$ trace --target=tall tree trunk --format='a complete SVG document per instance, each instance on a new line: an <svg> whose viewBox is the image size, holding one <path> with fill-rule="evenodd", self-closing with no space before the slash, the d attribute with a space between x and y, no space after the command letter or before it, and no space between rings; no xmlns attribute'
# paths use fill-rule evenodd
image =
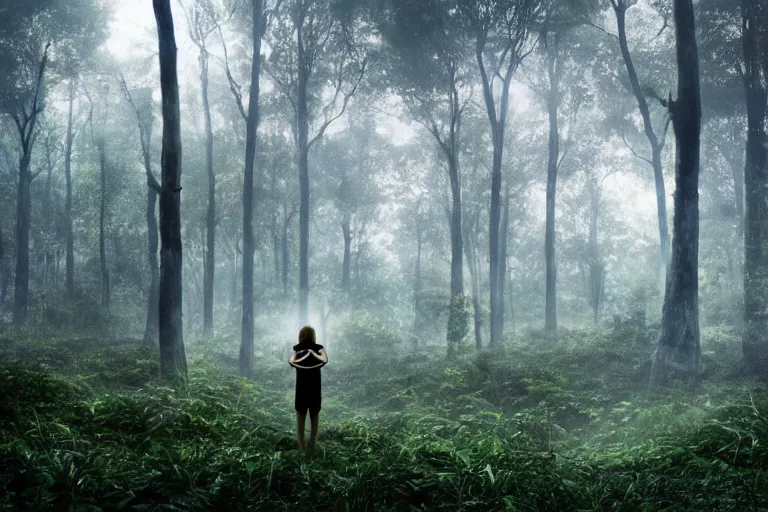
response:
<svg viewBox="0 0 768 512"><path fill-rule="evenodd" d="M154 179L148 159L148 151L145 155L145 166L148 181L146 210L145 214L147 226L147 235L148 239L147 250L147 258L150 274L150 281L148 293L147 312L144 336L144 341L149 344L154 344L158 343L159 323L159 285L158 252L158 228L156 216L156 206L159 186Z"/></svg>
<svg viewBox="0 0 768 512"><path fill-rule="evenodd" d="M303 325L308 322L309 281L309 204L310 198L308 165L309 119L307 96L310 65L307 61L306 50L304 46L303 31L303 19L296 21L297 33L297 50L298 68L297 87L298 91L297 112L298 157L300 196L299 227L299 322Z"/></svg>
<svg viewBox="0 0 768 512"><path fill-rule="evenodd" d="M594 177L589 185L590 203L590 217L588 246L589 268L589 285L590 303L593 315L593 323L598 324L604 293L604 265L600 257L598 243L598 224L600 208L600 196L601 194L600 185Z"/></svg>
<svg viewBox="0 0 768 512"><path fill-rule="evenodd" d="M53 163L51 157L50 139L46 137L45 145L46 153L46 163L47 173L44 187L43 204L44 227L45 233L43 279L44 298L48 294L52 277L51 267L54 260L53 247L55 239L55 233L53 220L54 212L52 197L52 183Z"/></svg>
<svg viewBox="0 0 768 512"><path fill-rule="evenodd" d="M665 188L661 158L666 131L660 141L655 132L651 120L649 106L642 88L628 47L626 31L626 12L629 0L612 0L617 20L619 44L625 65L627 70L633 93L635 97L643 120L644 130L651 149L657 202L657 216L660 241L660 267L662 276L666 276L666 269L670 254L669 249L668 220L667 220Z"/></svg>
<svg viewBox="0 0 768 512"><path fill-rule="evenodd" d="M280 257L281 251L280 238L280 234L278 230L277 219L277 213L275 212L272 217L271 234L272 239L273 261L273 271L274 275L273 280L274 283L280 283L281 269Z"/></svg>
<svg viewBox="0 0 768 512"><path fill-rule="evenodd" d="M522 59L519 53L520 43L527 38L529 23L536 10L523 5L515 6L516 18L503 37L506 49L499 64L492 59L493 65L498 65L498 70L493 69L490 77L487 71L484 56L489 34L490 27L482 23L476 26L475 43L475 56L480 73L484 100L491 129L493 148L491 194L489 217L490 312L490 346L494 346L500 341L503 334L504 322L503 290L504 286L506 260L502 256L503 241L501 211L502 166L506 125L509 108L509 93L511 81ZM501 91L498 107L494 95L494 82L497 77L501 80Z"/></svg>
<svg viewBox="0 0 768 512"><path fill-rule="evenodd" d="M103 130L97 144L99 153L100 179L100 200L99 223L99 249L100 263L101 285L102 290L101 299L101 304L108 313L110 309L110 277L106 253L105 227L106 209L106 154L104 134Z"/></svg>
<svg viewBox="0 0 768 512"><path fill-rule="evenodd" d="M458 151L452 151L448 158L449 173L452 197L450 232L451 238L451 294L447 332L448 354L452 357L456 355L458 349L457 345L463 339L466 334L465 302L463 276L463 248L462 225L462 210L458 155Z"/></svg>
<svg viewBox="0 0 768 512"><path fill-rule="evenodd" d="M12 116L19 133L22 153L19 163L19 175L17 191L16 254L16 263L13 322L15 326L20 327L25 325L28 317L29 287L29 238L31 211L30 185L33 179L30 167L31 157L35 136L38 114L43 110L40 101L43 84L43 79L48 57L49 42L46 47L38 69L34 96L28 112L25 106L21 108L21 114L17 111L12 112Z"/></svg>
<svg viewBox="0 0 768 512"><path fill-rule="evenodd" d="M349 215L345 215L341 223L344 245L342 273L341 287L344 292L349 293L350 289L351 259L351 248L352 238Z"/></svg>
<svg viewBox="0 0 768 512"><path fill-rule="evenodd" d="M2 230L2 226L0 226L0 315L3 311L8 288L9 278L5 256L5 251Z"/></svg>
<svg viewBox="0 0 768 512"><path fill-rule="evenodd" d="M65 166L66 192L65 212L66 234L66 267L65 271L66 291L67 295L71 298L74 293L74 263L73 218L72 176L71 161L74 137L73 132L74 83L70 80L69 89L69 93L68 116L64 158Z"/></svg>
<svg viewBox="0 0 768 512"><path fill-rule="evenodd" d="M470 273L472 292L472 299L474 326L475 342L477 351L483 349L482 332L482 311L479 298L480 293L478 259L477 255L476 242L473 235L474 229L469 226L466 222L463 237L463 242L465 254Z"/></svg>
<svg viewBox="0 0 768 512"><path fill-rule="evenodd" d="M677 140L673 232L671 263L668 273L658 346L654 354L650 382L651 386L663 385L673 374L692 377L698 370L700 355L700 342L698 296L698 265L699 219L698 190L700 155L701 111L699 64L692 0L674 0L674 13L678 75L677 99L669 105L675 135Z"/></svg>
<svg viewBox="0 0 768 512"><path fill-rule="evenodd" d="M557 331L556 278L555 240L556 236L555 223L556 189L559 154L558 109L560 101L559 85L558 54L559 36L556 34L547 36L546 44L547 48L547 60L549 83L548 105L549 125L548 159L546 197L545 247L546 281L545 331L551 336L555 336Z"/></svg>
<svg viewBox="0 0 768 512"><path fill-rule="evenodd" d="M283 289L283 297L288 298L288 283L290 259L289 244L288 234L289 226L289 220L284 220L282 232L281 243L282 260L281 263L281 277Z"/></svg>
<svg viewBox="0 0 768 512"><path fill-rule="evenodd" d="M243 256L242 317L242 337L239 358L239 372L242 377L253 378L254 331L254 301L253 278L255 245L253 228L254 198L254 174L259 118L259 100L260 84L259 80L261 60L260 52L263 33L263 0L251 0L252 14L252 54L251 83L246 130L245 165L243 187Z"/></svg>
<svg viewBox="0 0 768 512"><path fill-rule="evenodd" d="M504 204L501 221L499 247L499 265L497 278L498 282L499 298L499 307L502 312L501 319L501 332L503 336L504 320L503 314L505 299L505 287L507 272L508 246L509 217L510 199L510 185L508 179L505 187Z"/></svg>
<svg viewBox="0 0 768 512"><path fill-rule="evenodd" d="M736 210L736 212L739 222L740 229L743 229L745 213L745 206L744 167L737 164L735 162L729 161L732 172L732 176L734 181L734 203Z"/></svg>
<svg viewBox="0 0 768 512"><path fill-rule="evenodd" d="M162 377L167 379L179 376L186 382L187 369L182 326L182 247L180 205L182 152L180 122L180 107L177 70L177 51L170 0L152 0L158 34L163 123L161 190L159 200L161 249L160 254L159 311L160 372Z"/></svg>
<svg viewBox="0 0 768 512"><path fill-rule="evenodd" d="M215 251L216 203L215 192L216 180L213 165L213 137L211 116L209 100L208 55L205 50L201 49L199 57L201 68L201 88L206 137L206 166L208 181L208 206L206 220L206 254L204 272L204 311L203 332L210 335L213 329L214 275L215 269Z"/></svg>
<svg viewBox="0 0 768 512"><path fill-rule="evenodd" d="M420 303L422 287L422 273L421 269L423 245L423 221L421 212L418 210L416 221L416 238L417 246L415 266L413 288L414 322L414 348L417 348L419 344L419 338L421 334L421 310ZM422 201L420 197L419 203Z"/></svg>
<svg viewBox="0 0 768 512"><path fill-rule="evenodd" d="M16 242L17 257L15 279L15 296L13 322L15 326L22 326L26 324L28 313L29 267L29 239L31 208L30 188L31 180L30 165L31 147L24 147L20 162L19 177L17 188L17 209Z"/></svg>
<svg viewBox="0 0 768 512"><path fill-rule="evenodd" d="M760 67L766 57L760 53L768 50L759 47L760 34L768 32L766 13L759 0L742 0L744 77L748 122L748 128L744 177L746 189L744 235L745 246L744 263L744 327L742 345L745 360L754 374L764 379L768 378L768 292L768 223L768 210L765 206L768 202L768 138L766 134L766 117L768 113L768 92L766 88L768 69Z"/></svg>

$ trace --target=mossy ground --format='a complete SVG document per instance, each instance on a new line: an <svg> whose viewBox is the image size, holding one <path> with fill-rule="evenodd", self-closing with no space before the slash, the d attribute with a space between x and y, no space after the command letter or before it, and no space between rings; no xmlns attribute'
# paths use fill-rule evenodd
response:
<svg viewBox="0 0 768 512"><path fill-rule="evenodd" d="M646 390L650 344L617 340L614 332L565 330L556 344L529 335L510 340L502 348L447 361L439 349L399 357L383 351L375 357L335 356L324 370L324 400L318 450L306 458L294 450L293 373L279 353L257 357L255 381L245 381L232 374L231 341L213 340L189 347L189 385L183 390L168 389L156 380L158 354L135 341L88 339L46 340L0 337L0 510L386 510L541 511L768 510L768 397L762 388L742 376L738 339L724 331L705 331L702 381L693 389L672 388L651 393Z"/></svg>

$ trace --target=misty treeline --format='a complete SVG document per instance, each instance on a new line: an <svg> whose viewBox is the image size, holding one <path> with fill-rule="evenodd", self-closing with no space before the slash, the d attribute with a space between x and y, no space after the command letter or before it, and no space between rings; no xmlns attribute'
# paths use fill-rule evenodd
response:
<svg viewBox="0 0 768 512"><path fill-rule="evenodd" d="M312 323L330 350L345 350L339 332L355 333L357 347L397 339L412 349L447 342L448 354L498 345L507 334L544 327L547 343L556 342L558 328L592 323L657 325L660 333L651 376L654 384L698 371L700 326L730 326L743 332L743 356L757 374L768 370L768 209L766 118L768 114L768 6L759 0L208 0L153 0L155 26L129 45L118 28L134 21L121 16L119 3L93 0L31 0L0 4L0 313L18 329L102 329L134 334L140 325L147 343L160 342L163 373L186 369L182 331L194 338L241 338L240 373L251 377L253 354L283 344L301 324Z"/></svg>

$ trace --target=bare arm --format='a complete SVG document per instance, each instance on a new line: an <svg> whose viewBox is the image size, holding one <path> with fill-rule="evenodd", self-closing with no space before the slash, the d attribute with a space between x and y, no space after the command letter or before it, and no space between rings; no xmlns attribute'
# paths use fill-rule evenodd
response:
<svg viewBox="0 0 768 512"><path fill-rule="evenodd" d="M311 366L298 366L293 363L290 363L295 367L301 369L310 369L322 367L328 362L327 355L323 348L318 352L308 350L308 354L304 357L300 359L295 361L297 363L305 359L310 355L314 356L319 362L318 364Z"/></svg>

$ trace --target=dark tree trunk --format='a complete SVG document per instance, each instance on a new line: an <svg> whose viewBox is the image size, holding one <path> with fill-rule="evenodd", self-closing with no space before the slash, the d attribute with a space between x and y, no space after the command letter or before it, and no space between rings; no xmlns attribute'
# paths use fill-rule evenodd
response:
<svg viewBox="0 0 768 512"><path fill-rule="evenodd" d="M30 185L34 177L31 173L30 164L35 135L38 114L43 110L40 101L43 84L43 78L47 62L49 45L46 45L44 53L39 66L32 103L29 110L25 107L20 108L21 112L15 111L11 115L18 130L20 139L21 155L19 163L19 176L17 188L16 256L16 271L15 275L13 323L19 328L27 323L29 300L29 238L31 211Z"/></svg>
<svg viewBox="0 0 768 512"><path fill-rule="evenodd" d="M158 228L156 216L157 191L158 185L154 179L148 159L150 154L147 152L145 156L145 165L148 181L147 193L146 216L148 242L147 247L147 258L150 274L150 281L148 293L147 312L144 336L144 341L149 344L157 344L159 331L158 323L159 303L159 285L158 252Z"/></svg>
<svg viewBox="0 0 768 512"><path fill-rule="evenodd" d="M101 296L101 304L108 313L110 309L110 277L106 253L106 234L105 229L106 209L107 205L106 198L106 152L104 135L103 131L97 143L99 155L100 177L100 199L99 222L99 244L101 287L102 291Z"/></svg>
<svg viewBox="0 0 768 512"><path fill-rule="evenodd" d="M262 20L263 0L251 0L252 14L252 40L253 44L250 94L246 130L245 165L243 187L243 252L242 323L242 337L239 358L239 375L249 378L253 378L254 328L254 301L253 278L255 248L253 226L254 200L254 172L259 119L259 100L260 84L259 80L261 59L260 54L263 31Z"/></svg>
<svg viewBox="0 0 768 512"><path fill-rule="evenodd" d="M351 256L351 248L352 238L349 215L345 215L341 223L344 245L341 287L344 292L349 293L350 291Z"/></svg>
<svg viewBox="0 0 768 512"><path fill-rule="evenodd" d="M13 324L20 327L26 324L28 313L29 267L29 239L31 208L30 187L32 177L29 169L31 152L31 146L24 145L22 157L20 161L19 178L17 188L17 213L16 236L16 250L17 254L15 280L15 294Z"/></svg>
<svg viewBox="0 0 768 512"><path fill-rule="evenodd" d="M43 279L43 288L46 298L50 287L50 282L52 278L52 269L54 258L53 246L55 241L55 233L53 220L54 212L52 197L52 183L53 163L51 157L50 139L46 136L46 160L47 174L44 188L43 203L44 226L45 232Z"/></svg>
<svg viewBox="0 0 768 512"><path fill-rule="evenodd" d="M452 200L450 229L451 239L451 297L450 302L447 334L448 348L448 353L450 357L456 356L458 349L458 343L463 339L467 332L463 275L463 249L461 192L458 157L458 151L452 151L448 158L449 173L451 185ZM453 148L457 150L457 145L452 144Z"/></svg>
<svg viewBox="0 0 768 512"><path fill-rule="evenodd" d="M215 195L216 180L213 165L213 135L209 100L208 57L206 50L201 49L199 59L201 67L201 88L206 137L206 166L208 181L208 206L206 220L206 254L204 270L204 288L203 295L204 299L203 330L207 335L213 331L213 318L215 255L216 200Z"/></svg>
<svg viewBox="0 0 768 512"><path fill-rule="evenodd" d="M509 59L505 67L503 76L499 75L502 80L501 95L497 112L497 106L493 91L494 76L488 76L483 55L488 38L488 27L479 27L476 37L475 55L480 72L485 105L490 125L493 145L491 196L489 219L489 255L490 277L490 346L494 346L502 339L504 323L503 290L505 260L502 256L502 238L501 201L502 169L504 146L504 138L509 107L509 93L511 80L521 60L517 52L517 44L525 39L527 31L526 20L514 20L520 27L509 27L512 29L507 35L508 54L503 59Z"/></svg>
<svg viewBox="0 0 768 512"><path fill-rule="evenodd" d="M669 257L669 245L668 224L666 208L666 199L661 156L666 132L660 141L654 130L651 119L649 106L642 88L627 44L626 21L627 0L612 0L617 20L619 42L624 62L627 70L633 93L636 99L643 120L644 130L651 149L657 202L657 216L660 241L660 252L661 256L660 263L662 276L666 275L666 269Z"/></svg>
<svg viewBox="0 0 768 512"><path fill-rule="evenodd" d="M30 187L32 179L30 164L32 145L32 140L28 139L22 146L22 156L20 160L19 175L17 187L16 260L16 267L14 285L14 308L13 323L18 327L25 326L28 317L29 271L29 241L31 210L31 204Z"/></svg>
<svg viewBox="0 0 768 512"><path fill-rule="evenodd" d="M497 274L499 294L499 307L503 314L505 299L505 287L507 271L508 240L509 220L510 194L510 186L508 181L505 187L504 204L500 228L499 253L499 274ZM504 318L502 313L501 322L501 331L503 336Z"/></svg>
<svg viewBox="0 0 768 512"><path fill-rule="evenodd" d="M673 375L693 377L698 370L700 355L700 343L698 297L698 264L699 218L698 193L700 154L701 110L699 65L692 0L674 0L674 13L678 75L677 99L669 105L675 135L677 140L673 232L671 263L667 278L660 332L659 344L654 354L650 382L651 386L663 385Z"/></svg>
<svg viewBox="0 0 768 512"><path fill-rule="evenodd" d="M180 106L177 71L177 51L170 0L153 0L153 7L158 31L163 123L162 152L162 173L159 203L160 220L159 224L161 247L160 256L159 304L160 375L166 379L180 377L186 382L187 367L183 340L182 317L182 250L180 204L182 155L180 121Z"/></svg>
<svg viewBox="0 0 768 512"><path fill-rule="evenodd" d="M73 224L72 211L73 207L72 194L72 180L71 161L74 137L73 134L73 114L74 92L74 84L70 81L67 129L65 143L65 153L64 157L65 167L66 191L65 213L66 233L66 267L65 271L66 293L71 298L74 293L74 263Z"/></svg>
<svg viewBox="0 0 768 512"><path fill-rule="evenodd" d="M555 218L557 174L559 159L558 109L560 101L559 85L558 40L558 35L549 35L546 42L547 50L547 60L549 83L548 105L549 125L548 159L547 172L545 238L546 286L545 331L548 335L555 336L557 331L556 282L555 237L556 239Z"/></svg>
<svg viewBox="0 0 768 512"><path fill-rule="evenodd" d="M308 160L309 145L309 116L307 100L307 96L310 64L308 63L303 36L303 18L297 24L297 48L298 70L297 86L298 90L297 113L298 157L300 196L299 227L299 322L303 325L308 323L309 279L309 204L310 198Z"/></svg>
<svg viewBox="0 0 768 512"><path fill-rule="evenodd" d="M766 117L768 113L768 92L766 88L768 69L761 67L764 57L760 54L767 50L759 46L760 34L768 31L766 13L759 0L742 0L744 77L748 122L746 161L744 176L746 193L745 204L744 240L745 244L744 267L744 327L742 345L745 360L754 374L768 380L768 270L768 210L765 206L768 202L768 138L766 134Z"/></svg>
<svg viewBox="0 0 768 512"><path fill-rule="evenodd" d="M2 226L0 226L0 315L3 311L9 282L9 278L5 256L5 251L2 230Z"/></svg>

